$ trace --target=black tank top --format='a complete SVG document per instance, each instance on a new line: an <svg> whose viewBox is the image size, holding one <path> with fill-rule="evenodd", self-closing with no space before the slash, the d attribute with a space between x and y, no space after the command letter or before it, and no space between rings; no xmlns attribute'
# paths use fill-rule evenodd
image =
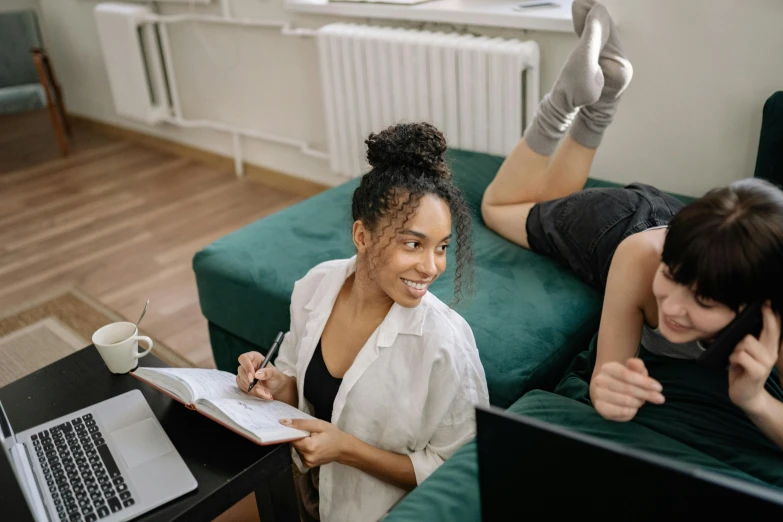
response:
<svg viewBox="0 0 783 522"><path fill-rule="evenodd" d="M305 377L304 394L305 399L313 406L315 418L331 423L334 401L343 379L334 377L330 374L323 358L321 342L320 338L318 344L307 369Z"/></svg>

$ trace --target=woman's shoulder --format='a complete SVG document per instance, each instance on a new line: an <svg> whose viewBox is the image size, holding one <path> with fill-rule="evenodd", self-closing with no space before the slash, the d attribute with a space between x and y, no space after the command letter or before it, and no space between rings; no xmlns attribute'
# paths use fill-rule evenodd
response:
<svg viewBox="0 0 783 522"><path fill-rule="evenodd" d="M337 269L346 267L353 262L353 258L346 259L339 259L331 260L320 263L309 270L298 282L314 279L322 279L327 274Z"/></svg>
<svg viewBox="0 0 783 522"><path fill-rule="evenodd" d="M435 321L444 322L455 327L460 327L469 328L468 324L462 316L457 312L442 301L436 296L429 291L422 300L421 303L429 313L427 315L428 320Z"/></svg>
<svg viewBox="0 0 783 522"><path fill-rule="evenodd" d="M623 274L623 279L628 281L639 280L652 280L660 264L665 236L665 229L654 229L634 234L623 240L618 246L613 257L610 270Z"/></svg>
<svg viewBox="0 0 783 522"><path fill-rule="evenodd" d="M424 321L424 331L429 337L444 341L437 344L443 349L464 349L477 350L472 330L466 320L457 312L444 303L440 299L428 292L420 305L425 308Z"/></svg>
<svg viewBox="0 0 783 522"><path fill-rule="evenodd" d="M310 269L303 277L295 282L293 291L292 300L300 300L304 299L308 300L315 292L323 280L331 273L337 270L345 271L350 264L354 262L353 258L348 259L343 259L331 260L323 262Z"/></svg>
<svg viewBox="0 0 783 522"><path fill-rule="evenodd" d="M466 392L470 394L474 402L486 403L488 395L485 374L471 327L461 315L429 292L421 305L426 307L423 339L425 346L422 355L433 361L433 367L437 367L438 382L443 385L448 382L455 383Z"/></svg>
<svg viewBox="0 0 783 522"><path fill-rule="evenodd" d="M634 260L635 262L644 261L648 261L653 262L657 266L661 256L667 228L662 227L650 229L630 235L621 242L618 246L616 252L625 258Z"/></svg>

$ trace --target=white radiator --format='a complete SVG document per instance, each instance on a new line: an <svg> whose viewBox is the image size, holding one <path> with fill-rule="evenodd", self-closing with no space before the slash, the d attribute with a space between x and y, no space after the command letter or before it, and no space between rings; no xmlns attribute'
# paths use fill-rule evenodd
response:
<svg viewBox="0 0 783 522"><path fill-rule="evenodd" d="M370 134L402 121L428 121L443 131L450 147L501 155L507 155L518 141L539 100L539 50L535 42L467 35L337 23L319 28L317 36L331 170L353 178L369 169L364 156L364 140Z"/></svg>
<svg viewBox="0 0 783 522"><path fill-rule="evenodd" d="M101 3L96 6L94 12L101 47L116 111L120 115L151 124L164 120L169 116L169 105L165 74L161 58L156 25L148 21L155 14L150 7L131 4L113 3Z"/></svg>

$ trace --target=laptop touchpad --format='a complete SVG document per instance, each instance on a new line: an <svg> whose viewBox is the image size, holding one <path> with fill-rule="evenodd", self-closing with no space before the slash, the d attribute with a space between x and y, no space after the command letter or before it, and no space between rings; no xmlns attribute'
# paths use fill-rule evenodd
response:
<svg viewBox="0 0 783 522"><path fill-rule="evenodd" d="M173 450L172 446L167 436L153 419L149 417L143 420L111 433L112 437L116 444L128 468L133 468L157 458Z"/></svg>

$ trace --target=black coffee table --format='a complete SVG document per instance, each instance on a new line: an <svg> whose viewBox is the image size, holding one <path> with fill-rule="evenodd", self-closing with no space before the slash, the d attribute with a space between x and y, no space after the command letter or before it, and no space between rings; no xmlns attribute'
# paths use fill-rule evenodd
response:
<svg viewBox="0 0 783 522"><path fill-rule="evenodd" d="M198 489L140 517L139 521L209 521L255 490L260 519L264 522L300 521L291 469L290 448L288 444L264 447L256 445L179 403L129 375L114 375L109 372L94 346L90 346L0 389L0 399L15 431L21 431L134 389L140 390L197 481ZM0 520L20 520L29 518L18 511L25 504L10 502L0 506ZM0 491L11 491L15 479L9 469L0 470ZM140 366L165 367L165 363L154 356L154 351L140 360Z"/></svg>

